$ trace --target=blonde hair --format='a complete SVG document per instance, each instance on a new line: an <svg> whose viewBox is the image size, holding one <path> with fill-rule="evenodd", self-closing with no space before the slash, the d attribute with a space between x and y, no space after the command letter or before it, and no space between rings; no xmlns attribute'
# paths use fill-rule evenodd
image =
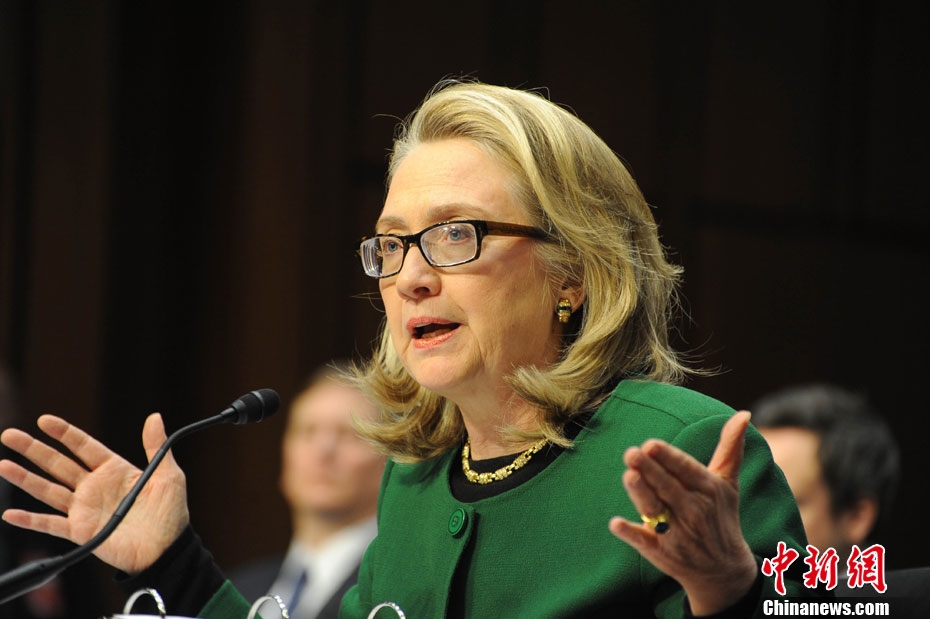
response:
<svg viewBox="0 0 930 619"><path fill-rule="evenodd" d="M421 143L453 138L468 138L514 174L514 195L532 224L545 230L556 242L535 243L538 257L547 269L550 283L565 282L582 287L586 300L566 326L561 358L550 367L519 367L507 379L517 394L542 410L536 430L505 429L514 442L545 438L564 446L572 445L562 431L567 420L600 404L619 380L627 376L676 383L688 372L668 343L669 318L677 305L677 288L682 269L667 262L652 214L633 178L615 153L580 119L536 93L471 82L443 80L427 96L419 108L398 127L389 166L388 186L402 160ZM465 427L454 403L420 386L405 369L392 344L386 323L371 360L355 370L356 383L383 408L381 420L362 426L362 432L389 454L405 462L431 458L462 442Z"/></svg>

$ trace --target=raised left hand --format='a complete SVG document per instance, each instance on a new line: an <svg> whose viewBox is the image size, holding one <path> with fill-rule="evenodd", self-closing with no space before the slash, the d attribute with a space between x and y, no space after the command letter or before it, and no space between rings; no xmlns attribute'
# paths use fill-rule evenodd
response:
<svg viewBox="0 0 930 619"><path fill-rule="evenodd" d="M77 461L25 432L11 428L0 434L2 443L46 472L52 479L39 475L10 460L0 460L0 476L60 513L42 513L10 508L3 513L3 519L14 526L67 539L77 544L85 543L104 526L119 503L142 474L140 470L79 428L58 417L43 414L38 420L38 426L46 434L66 447L77 457ZM151 565L181 533L189 522L185 476L169 451L154 473L123 521L108 539L93 552L97 557L115 567L133 575ZM147 457L151 460L166 439L163 421L159 414L151 414L145 422L142 439Z"/></svg>
<svg viewBox="0 0 930 619"><path fill-rule="evenodd" d="M680 583L686 592L692 611L695 615L713 614L732 606L749 590L757 575L757 566L752 551L742 535L739 520L739 471L742 463L745 433L751 416L742 410L726 422L711 460L706 467L688 454L662 440L649 439L639 447L631 447L624 453L624 461L628 468L623 474L623 483L636 509L650 518L669 510L669 530L659 535L647 524L614 517L608 525L612 533L632 546L657 568Z"/></svg>

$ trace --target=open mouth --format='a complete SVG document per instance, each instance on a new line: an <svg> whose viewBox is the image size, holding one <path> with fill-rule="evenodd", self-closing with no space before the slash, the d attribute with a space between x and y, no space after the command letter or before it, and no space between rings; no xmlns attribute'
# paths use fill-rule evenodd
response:
<svg viewBox="0 0 930 619"><path fill-rule="evenodd" d="M426 340L438 337L450 333L459 327L459 323L428 323L416 327L412 330L414 339L421 339Z"/></svg>

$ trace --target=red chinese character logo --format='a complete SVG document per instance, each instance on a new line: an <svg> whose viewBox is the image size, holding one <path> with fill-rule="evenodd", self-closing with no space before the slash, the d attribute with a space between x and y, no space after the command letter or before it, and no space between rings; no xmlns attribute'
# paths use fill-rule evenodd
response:
<svg viewBox="0 0 930 619"><path fill-rule="evenodd" d="M816 588L819 581L827 585L827 590L832 590L837 586L838 562L838 556L834 548L830 548L821 554L817 548L811 545L807 545L808 557L803 560L809 567L808 571L804 574L803 579L804 585L808 588Z"/></svg>
<svg viewBox="0 0 930 619"><path fill-rule="evenodd" d="M786 591L784 583L784 573L788 568L799 556L799 552L793 549L788 549L783 541L778 542L776 557L772 559L766 558L763 562L761 570L764 575L769 577L774 574L776 578L775 585L776 591L781 595L785 595Z"/></svg>
<svg viewBox="0 0 930 619"><path fill-rule="evenodd" d="M854 544L847 562L848 574L848 587L853 588L862 587L866 584L871 584L877 592L884 593L887 588L884 576L884 567L885 549L881 544L875 544L862 551Z"/></svg>

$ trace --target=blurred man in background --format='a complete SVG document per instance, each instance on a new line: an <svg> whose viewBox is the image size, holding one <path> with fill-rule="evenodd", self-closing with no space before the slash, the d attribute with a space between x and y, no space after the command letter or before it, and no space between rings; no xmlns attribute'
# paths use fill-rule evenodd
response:
<svg viewBox="0 0 930 619"><path fill-rule="evenodd" d="M814 384L785 389L761 398L752 409L752 420L770 445L775 461L783 471L796 498L809 543L822 551L834 547L844 565L853 545L863 546L880 521L888 517L899 477L899 449L885 422L872 411L864 398L832 385Z"/></svg>
<svg viewBox="0 0 930 619"><path fill-rule="evenodd" d="M373 406L356 388L339 379L339 369L326 367L315 373L291 406L282 445L281 491L291 510L293 534L287 555L270 558L245 567L232 575L233 582L250 601L267 594L280 596L287 605L292 619L325 619L337 617L341 597L356 581L362 555L376 532L375 518L377 499L385 458L357 436L352 423L353 415L365 419L376 414Z"/></svg>
<svg viewBox="0 0 930 619"><path fill-rule="evenodd" d="M889 521L892 501L899 481L900 467L898 446L885 422L872 411L865 399L835 386L816 384L788 388L762 398L754 405L752 420L771 446L775 461L783 471L796 498L809 543L822 552L831 547L837 550L840 574L846 572L847 558L854 543L862 550L872 542L882 522ZM850 588L845 577L840 578L834 593L837 597L890 599L893 617L924 619L930 615L930 566L886 571L884 578L888 588L881 594L872 586Z"/></svg>

